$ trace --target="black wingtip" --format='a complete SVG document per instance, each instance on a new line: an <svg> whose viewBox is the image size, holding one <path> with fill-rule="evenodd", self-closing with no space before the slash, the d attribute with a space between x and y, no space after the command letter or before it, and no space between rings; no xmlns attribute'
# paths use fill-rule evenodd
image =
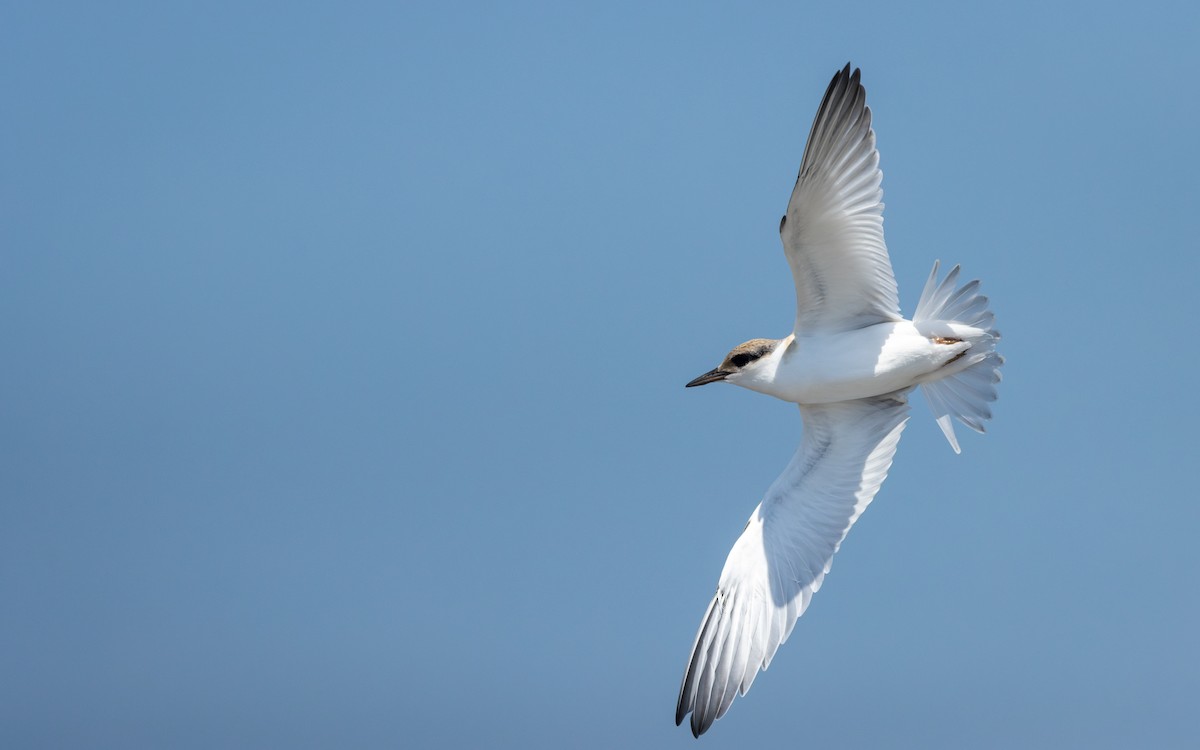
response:
<svg viewBox="0 0 1200 750"><path fill-rule="evenodd" d="M849 62L847 66L841 70L835 71L827 87L826 98L834 89L839 80L849 76Z"/></svg>
<svg viewBox="0 0 1200 750"><path fill-rule="evenodd" d="M844 78L848 80L851 86L858 84L861 80L861 68L857 67L853 67L852 62L848 61L843 68L834 74L833 81Z"/></svg>

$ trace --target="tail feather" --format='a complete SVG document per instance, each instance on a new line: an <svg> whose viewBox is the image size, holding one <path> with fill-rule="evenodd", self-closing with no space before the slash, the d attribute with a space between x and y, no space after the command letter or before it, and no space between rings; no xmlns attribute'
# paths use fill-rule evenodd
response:
<svg viewBox="0 0 1200 750"><path fill-rule="evenodd" d="M975 431L983 434L985 421L991 418L990 403L997 398L996 386L1001 380L999 368L1005 361L994 349L1000 334L994 327L994 316L988 306L988 298L979 292L980 283L977 279L957 287L960 266L955 266L939 284L937 278L939 263L935 263L914 315L914 323L943 332L949 331L971 345L960 358L946 365L921 386L938 424L954 451L961 452L953 427L953 418Z"/></svg>

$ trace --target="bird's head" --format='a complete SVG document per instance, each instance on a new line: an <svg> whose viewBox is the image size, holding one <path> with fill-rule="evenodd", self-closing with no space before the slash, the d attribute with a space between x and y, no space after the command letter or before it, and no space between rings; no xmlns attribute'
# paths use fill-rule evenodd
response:
<svg viewBox="0 0 1200 750"><path fill-rule="evenodd" d="M731 350L718 367L703 374L687 383L685 387L693 387L719 381L726 381L736 384L741 380L754 375L772 358L767 356L774 352L781 341L768 339L753 339L737 346Z"/></svg>

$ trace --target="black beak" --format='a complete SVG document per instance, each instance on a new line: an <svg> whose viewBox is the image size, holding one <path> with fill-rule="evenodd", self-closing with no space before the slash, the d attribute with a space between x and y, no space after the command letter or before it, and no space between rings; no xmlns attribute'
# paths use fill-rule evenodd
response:
<svg viewBox="0 0 1200 750"><path fill-rule="evenodd" d="M687 383L685 387L689 387L699 386L715 382L721 381L726 379L729 373L716 368L698 377Z"/></svg>

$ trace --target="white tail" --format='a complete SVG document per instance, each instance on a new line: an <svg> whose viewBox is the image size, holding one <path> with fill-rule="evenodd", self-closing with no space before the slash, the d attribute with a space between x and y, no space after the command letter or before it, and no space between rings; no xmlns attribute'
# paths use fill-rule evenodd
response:
<svg viewBox="0 0 1200 750"><path fill-rule="evenodd" d="M1001 379L999 368L1005 361L994 349L1000 334L994 328L994 316L988 307L988 298L979 293L980 282L976 279L956 288L960 268L956 265L941 283L937 282L939 263L935 262L912 320L926 335L956 338L968 342L970 346L960 357L946 365L920 385L941 429L955 452L961 453L951 418L955 418L976 432L984 433L983 422L991 417L989 404L997 398L996 385Z"/></svg>

